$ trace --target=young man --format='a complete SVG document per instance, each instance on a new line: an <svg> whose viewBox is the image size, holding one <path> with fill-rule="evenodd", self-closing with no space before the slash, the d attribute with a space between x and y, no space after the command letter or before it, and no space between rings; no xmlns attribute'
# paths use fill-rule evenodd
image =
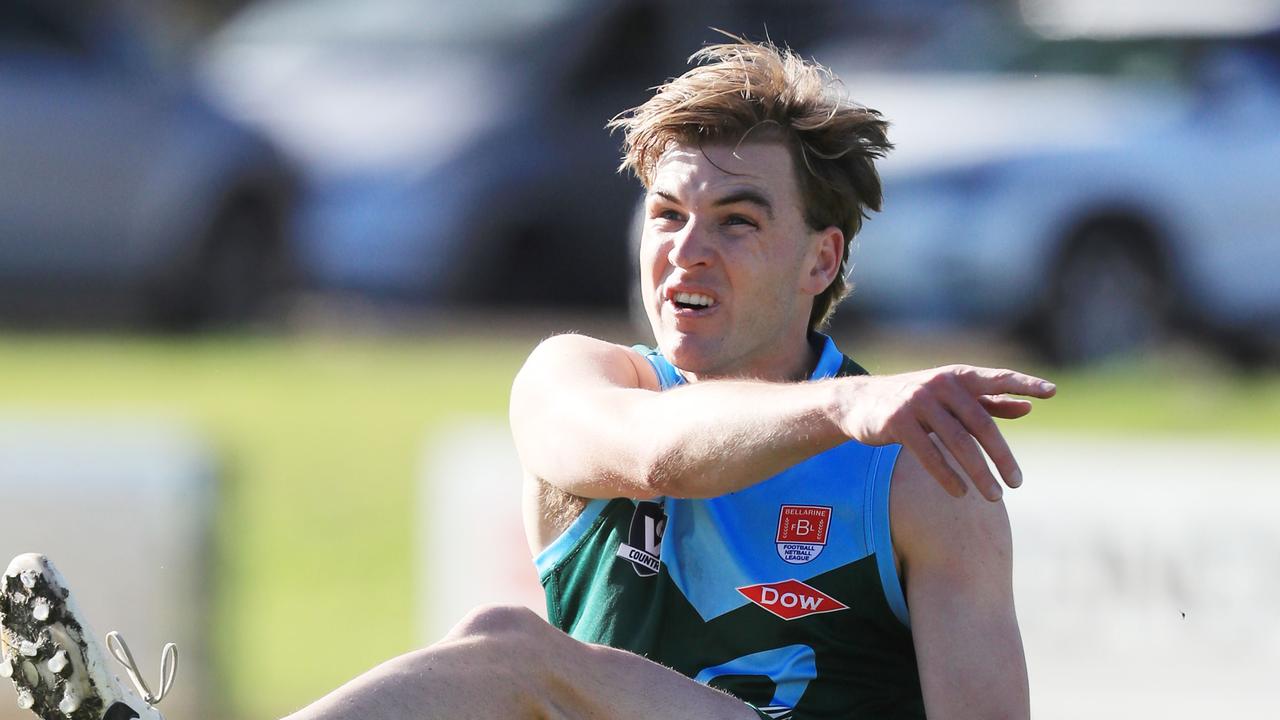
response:
<svg viewBox="0 0 1280 720"><path fill-rule="evenodd" d="M1009 486L1021 483L1018 467L991 417L1021 417L1031 406L1005 393L1049 397L1052 385L1015 372L958 366L896 376L869 377L818 331L843 294L849 244L866 210L880 208L880 188L873 162L890 147L878 113L842 102L822 70L770 45L735 43L699 52L703 64L659 89L651 100L614 124L626 131L626 161L648 188L641 258L643 295L659 349L632 349L573 334L547 339L530 357L511 390L511 426L525 472L526 526L555 628L524 610L496 607L478 609L437 645L391 660L292 716L297 720L460 718L921 718L1027 717L1027 678L1011 592L1011 542L999 486L983 458L984 448ZM90 633L65 631L76 620L57 574L39 556L22 556L10 567L0 599L7 666L27 705L45 719L99 720L155 713L103 674Z"/></svg>

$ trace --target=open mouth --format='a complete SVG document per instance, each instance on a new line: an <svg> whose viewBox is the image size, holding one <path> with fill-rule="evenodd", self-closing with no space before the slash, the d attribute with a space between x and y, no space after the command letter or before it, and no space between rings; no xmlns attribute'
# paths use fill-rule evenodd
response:
<svg viewBox="0 0 1280 720"><path fill-rule="evenodd" d="M674 292L669 295L668 299L678 312L685 313L692 313L707 310L717 305L717 301L709 295L693 292Z"/></svg>

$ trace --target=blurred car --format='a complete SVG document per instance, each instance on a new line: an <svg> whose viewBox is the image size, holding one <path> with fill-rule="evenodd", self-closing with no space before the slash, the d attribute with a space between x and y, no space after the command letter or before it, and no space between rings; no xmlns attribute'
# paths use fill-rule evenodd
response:
<svg viewBox="0 0 1280 720"><path fill-rule="evenodd" d="M1149 339L1183 328L1211 334L1242 359L1259 358L1280 336L1280 216L1274 208L1280 170L1280 34L1270 33L1249 37L1060 41L1040 47L1040 59L1066 58L1084 72L1061 72L1062 62L1041 63L1060 70L983 75L848 76L856 97L883 111L896 125L890 132L900 149L883 164L885 211L865 225L855 256L853 306L871 315L900 322L977 325L1021 333L1057 362L1086 362L1138 349Z"/></svg>
<svg viewBox="0 0 1280 720"><path fill-rule="evenodd" d="M269 132L306 170L309 190L300 219L300 261L313 285L437 303L529 303L621 307L628 293L626 233L639 185L616 171L621 140L603 130L611 115L645 100L647 89L684 70L686 57L704 42L722 39L710 26L770 36L801 46L832 31L850 9L830 0L683 3L676 0L484 0L462 3L403 0L270 0L248 7L216 34L205 53L204 76L230 109Z"/></svg>
<svg viewBox="0 0 1280 720"><path fill-rule="evenodd" d="M8 0L0 5L0 155L0 309L7 320L27 321L30 313L74 316L123 315L175 326L251 318L280 285L287 257L286 236L292 181L290 173L267 140L213 108L178 69L167 68L152 53L142 24L106 5L37 0Z"/></svg>

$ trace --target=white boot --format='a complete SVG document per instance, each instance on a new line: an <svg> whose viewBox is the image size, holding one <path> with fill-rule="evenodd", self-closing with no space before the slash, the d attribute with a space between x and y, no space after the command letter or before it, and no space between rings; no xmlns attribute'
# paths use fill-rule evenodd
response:
<svg viewBox="0 0 1280 720"><path fill-rule="evenodd" d="M110 633L107 642L114 655L125 667L142 697L123 685L108 667L107 657L77 607L61 575L45 556L32 553L15 557L0 580L0 677L10 677L17 691L19 707L30 710L44 720L164 720L154 706L167 693L176 671L176 648L167 645L162 664L162 685L160 693L154 697L141 679L129 650L116 633Z"/></svg>

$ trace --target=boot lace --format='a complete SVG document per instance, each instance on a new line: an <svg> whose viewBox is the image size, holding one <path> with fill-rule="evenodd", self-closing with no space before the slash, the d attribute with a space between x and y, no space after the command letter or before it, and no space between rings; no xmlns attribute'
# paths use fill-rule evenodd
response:
<svg viewBox="0 0 1280 720"><path fill-rule="evenodd" d="M137 664L127 644L117 631L107 633L106 641L109 652L125 669L142 699L149 708L154 708L168 695L176 675L177 667L177 646L173 643L166 644L163 649L161 663L161 681L159 693L153 694L149 686L142 677Z"/></svg>

